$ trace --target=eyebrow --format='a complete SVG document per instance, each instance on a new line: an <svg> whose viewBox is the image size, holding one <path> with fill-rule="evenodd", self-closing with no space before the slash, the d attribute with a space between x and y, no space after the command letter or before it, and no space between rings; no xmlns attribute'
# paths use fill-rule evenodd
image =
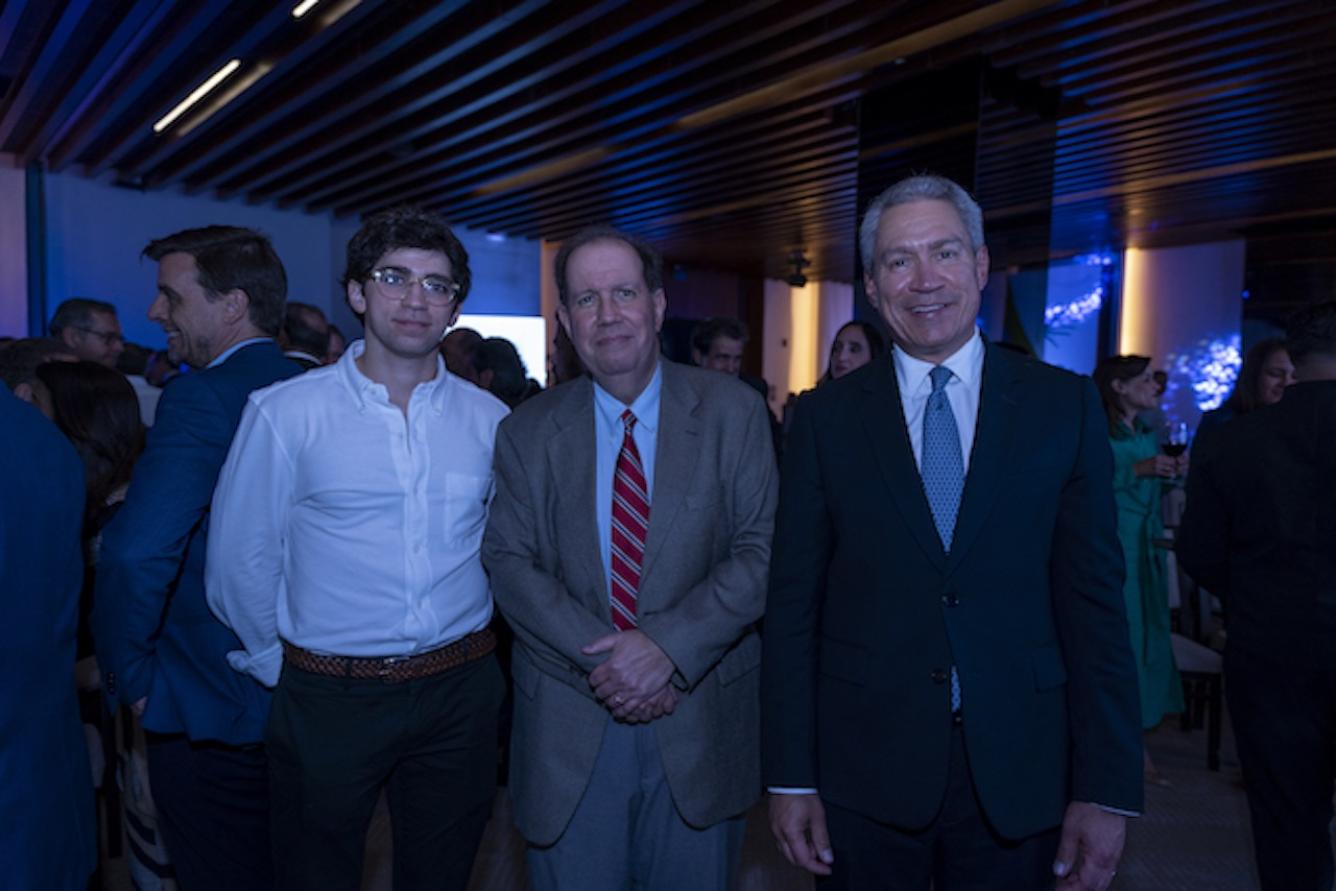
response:
<svg viewBox="0 0 1336 891"><path fill-rule="evenodd" d="M928 250L937 250L950 245L966 246L964 238L952 236L948 238L936 240L927 245ZM892 254L913 253L913 249L907 246L892 246L886 249L885 254Z"/></svg>

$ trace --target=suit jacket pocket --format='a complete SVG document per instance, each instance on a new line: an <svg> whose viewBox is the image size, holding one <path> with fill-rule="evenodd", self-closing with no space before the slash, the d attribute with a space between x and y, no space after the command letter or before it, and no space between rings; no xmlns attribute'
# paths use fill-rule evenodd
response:
<svg viewBox="0 0 1336 891"><path fill-rule="evenodd" d="M1065 663L1060 648L1055 644L1048 644L1032 651L1031 660L1036 691L1054 688L1066 684L1067 674Z"/></svg>
<svg viewBox="0 0 1336 891"><path fill-rule="evenodd" d="M850 643L827 637L822 637L819 644L820 648L818 661L819 673L826 677L861 686L866 683L867 651L863 645Z"/></svg>
<svg viewBox="0 0 1336 891"><path fill-rule="evenodd" d="M719 681L722 685L728 685L738 680L759 667L761 659L761 643L756 633L750 632L740 642L721 659L717 669Z"/></svg>

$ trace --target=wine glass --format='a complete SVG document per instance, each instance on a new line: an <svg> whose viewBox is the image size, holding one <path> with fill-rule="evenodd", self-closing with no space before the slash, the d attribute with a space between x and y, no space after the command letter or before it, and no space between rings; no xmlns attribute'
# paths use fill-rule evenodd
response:
<svg viewBox="0 0 1336 891"><path fill-rule="evenodd" d="M1185 422L1177 421L1170 421L1165 424L1162 433L1160 446L1163 453L1167 456L1173 458L1178 458L1187 450L1189 439L1188 427Z"/></svg>

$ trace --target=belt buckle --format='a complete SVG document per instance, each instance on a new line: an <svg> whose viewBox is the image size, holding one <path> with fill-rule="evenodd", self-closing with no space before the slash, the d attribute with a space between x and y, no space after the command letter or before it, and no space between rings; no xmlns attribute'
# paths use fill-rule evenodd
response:
<svg viewBox="0 0 1336 891"><path fill-rule="evenodd" d="M376 675L379 680L388 682L394 679L391 676L394 672L397 666L409 662L413 657L410 655L400 655L396 656L384 657L379 661L376 671Z"/></svg>

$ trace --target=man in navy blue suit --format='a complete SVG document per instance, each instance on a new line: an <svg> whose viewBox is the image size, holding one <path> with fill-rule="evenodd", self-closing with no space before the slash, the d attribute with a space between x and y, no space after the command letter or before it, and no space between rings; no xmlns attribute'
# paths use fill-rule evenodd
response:
<svg viewBox="0 0 1336 891"><path fill-rule="evenodd" d="M82 581L80 538L84 499L82 466L71 445L39 412L0 386L0 580L0 609L6 619L0 625L0 747L0 863L5 887L82 891L96 864L92 784L87 749L80 723L73 673L79 593Z"/></svg>
<svg viewBox="0 0 1336 891"><path fill-rule="evenodd" d="M183 231L150 243L142 253L159 264L156 296L147 313L167 334L169 347L195 370L164 389L155 421L123 507L105 530L97 576L93 625L105 690L112 701L131 705L147 731L150 780L164 838L182 888L257 889L274 885L269 843L267 762L261 744L270 696L258 682L228 666L227 653L242 646L233 633L211 615L203 595L210 499L249 392L298 373L298 367L283 356L274 339L284 320L287 276L268 239L249 229L213 226Z"/></svg>
<svg viewBox="0 0 1336 891"><path fill-rule="evenodd" d="M1033 890L1058 884L1062 891L1104 891L1121 854L1125 817L1142 808L1141 745L1136 681L1122 595L1123 561L1116 534L1111 452L1099 399L1090 381L984 343L975 323L989 264L980 208L957 183L922 175L897 183L870 204L860 234L868 298L894 336L890 353L800 400L786 449L770 574L762 670L762 758L774 833L788 859L816 874L823 889Z"/></svg>

